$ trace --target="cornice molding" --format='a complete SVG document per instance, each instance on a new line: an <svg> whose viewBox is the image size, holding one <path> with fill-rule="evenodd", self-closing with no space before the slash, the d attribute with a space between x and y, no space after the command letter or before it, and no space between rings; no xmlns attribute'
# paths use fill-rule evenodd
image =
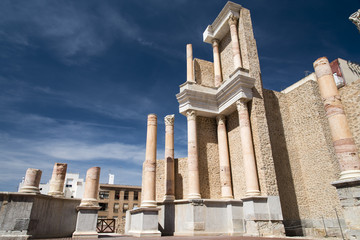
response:
<svg viewBox="0 0 360 240"><path fill-rule="evenodd" d="M247 101L252 100L252 89L256 80L250 77L248 71L239 68L231 75L229 79L222 84L219 88L206 87L190 82L186 82L180 86L180 91L176 96L179 103L179 112L186 116L186 112L190 110L195 110L198 116L215 117L220 114L227 115L236 110L236 100L243 99Z"/></svg>

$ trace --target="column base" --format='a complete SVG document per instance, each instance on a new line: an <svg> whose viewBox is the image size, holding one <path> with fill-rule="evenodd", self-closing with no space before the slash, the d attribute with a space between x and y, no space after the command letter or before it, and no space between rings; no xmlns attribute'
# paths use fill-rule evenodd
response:
<svg viewBox="0 0 360 240"><path fill-rule="evenodd" d="M340 175L340 179L339 180L349 179L354 178L359 178L360 176L360 170L350 170L346 171L342 171Z"/></svg>
<svg viewBox="0 0 360 240"><path fill-rule="evenodd" d="M175 196L173 195L165 195L163 201L174 201L175 200Z"/></svg>
<svg viewBox="0 0 360 240"><path fill-rule="evenodd" d="M201 195L196 193L190 193L189 195L188 193L187 199L201 199Z"/></svg>
<svg viewBox="0 0 360 240"><path fill-rule="evenodd" d="M51 191L53 192L49 192L48 195L55 197L64 197L64 193L59 191Z"/></svg>
<svg viewBox="0 0 360 240"><path fill-rule="evenodd" d="M146 201L142 201L141 204L141 208L155 208L157 207L157 203L156 201L148 200L144 200Z"/></svg>
<svg viewBox="0 0 360 240"><path fill-rule="evenodd" d="M250 191L246 191L246 196L260 196L261 194L262 193L258 190L248 190Z"/></svg>
<svg viewBox="0 0 360 240"><path fill-rule="evenodd" d="M30 186L24 186L22 187L21 187L19 192L24 193L33 193L40 194L39 188L38 187Z"/></svg>
<svg viewBox="0 0 360 240"><path fill-rule="evenodd" d="M97 239L98 237L98 233L95 231L83 232L79 232L75 231L72 236L73 239Z"/></svg>
<svg viewBox="0 0 360 240"><path fill-rule="evenodd" d="M142 208L127 211L126 218L126 222L127 226L125 230L126 230L125 234L131 235L137 237L160 237L161 233L158 229L158 220L159 208L144 208L140 207Z"/></svg>
<svg viewBox="0 0 360 240"><path fill-rule="evenodd" d="M91 238L98 238L98 233L96 232L98 213L98 211L100 207L89 207L79 206L77 207L78 213L75 232L73 233L73 237L76 238L82 238L86 239Z"/></svg>
<svg viewBox="0 0 360 240"><path fill-rule="evenodd" d="M359 239L360 235L360 205L358 204L359 200L360 192L360 177L356 177L358 178L347 179L336 181L331 184L336 187L338 195L339 195L340 203L343 209L344 219L348 229L345 230L345 235L347 235L348 239Z"/></svg>

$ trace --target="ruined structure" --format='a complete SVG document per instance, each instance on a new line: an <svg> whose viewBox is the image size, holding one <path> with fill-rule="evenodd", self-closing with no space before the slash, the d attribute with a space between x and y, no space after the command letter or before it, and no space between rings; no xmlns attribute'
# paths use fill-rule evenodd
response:
<svg viewBox="0 0 360 240"><path fill-rule="evenodd" d="M153 235L158 229L152 229L158 221L162 235L240 235L273 236L291 235L304 236L340 236L344 234L350 239L358 239L360 234L360 209L357 203L360 192L359 152L360 146L360 110L359 106L360 84L360 74L352 70L351 82L342 81L339 90L335 84L333 73L345 79L339 72L346 73L338 61L331 66L326 58L319 58L314 64L316 74L312 74L281 92L263 89L259 61L249 10L229 1L211 25L207 27L203 35L204 42L211 44L213 51L213 62L193 58L192 44L186 45L187 79L176 96L179 103L179 112L187 118L188 142L188 158L173 159L172 127L173 121L165 117L166 133L165 160L150 161L148 147L154 148L155 137L150 142L148 128L147 151L143 172L143 206L135 212L128 211L126 231L131 234L134 216L142 211L143 217L148 208L158 217L150 228L136 228L136 235L146 236L149 229ZM152 196L156 182L156 199ZM150 136L157 136L153 131Z"/></svg>

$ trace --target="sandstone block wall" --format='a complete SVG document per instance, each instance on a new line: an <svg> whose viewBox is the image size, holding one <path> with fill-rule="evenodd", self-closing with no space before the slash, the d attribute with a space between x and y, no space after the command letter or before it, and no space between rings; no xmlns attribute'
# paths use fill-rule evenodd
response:
<svg viewBox="0 0 360 240"><path fill-rule="evenodd" d="M195 80L197 84L208 87L214 87L214 68L213 63L205 60L195 58L194 60Z"/></svg>
<svg viewBox="0 0 360 240"><path fill-rule="evenodd" d="M220 171L218 146L217 139L217 124L215 118L197 117L198 145L199 168L200 172L200 193L202 198L209 199L221 199Z"/></svg>
<svg viewBox="0 0 360 240"><path fill-rule="evenodd" d="M266 107L266 115L268 120L271 143L283 213L285 220L319 220L323 217L327 219L336 219L334 208L341 212L336 190L330 183L339 178L340 169L332 145L332 141L328 123L321 98L319 92L317 83L313 81L309 81L286 94L268 90L264 91Z"/></svg>
<svg viewBox="0 0 360 240"><path fill-rule="evenodd" d="M346 114L350 129L353 135L358 151L360 151L360 79L357 80L348 85L340 89L340 93L345 113Z"/></svg>
<svg viewBox="0 0 360 240"><path fill-rule="evenodd" d="M229 148L230 164L232 176L234 199L240 199L245 196L246 190L245 176L245 172L243 166L243 161L241 143L239 124L238 115L237 110L227 117L227 123L228 138Z"/></svg>
<svg viewBox="0 0 360 240"><path fill-rule="evenodd" d="M177 158L179 159L174 159L175 171L175 199L182 199L186 198L188 191L188 181L187 162L187 158ZM156 201L163 201L164 195L165 194L164 183L165 164L163 159L159 160L157 160L156 173Z"/></svg>
<svg viewBox="0 0 360 240"><path fill-rule="evenodd" d="M229 75L233 73L234 69L233 60L233 55L232 50L231 39L230 30L220 42L219 45L220 58L222 70L223 81L225 81L229 79Z"/></svg>

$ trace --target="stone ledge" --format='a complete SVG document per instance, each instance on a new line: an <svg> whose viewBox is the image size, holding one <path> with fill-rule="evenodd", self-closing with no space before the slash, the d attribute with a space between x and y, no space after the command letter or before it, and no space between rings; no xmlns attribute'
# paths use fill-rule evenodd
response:
<svg viewBox="0 0 360 240"><path fill-rule="evenodd" d="M188 110L195 110L198 116L210 117L214 117L220 114L228 115L229 114L236 110L236 100L243 99L251 100L253 96L252 89L256 80L250 77L247 69L238 68L230 75L230 79L226 80L219 88L205 87L192 82L187 82L181 85L180 86L180 92L176 96L179 103L179 112L185 116Z"/></svg>
<svg viewBox="0 0 360 240"><path fill-rule="evenodd" d="M360 186L360 178L351 178L353 179L348 179L340 180L330 183L337 188L351 187Z"/></svg>

